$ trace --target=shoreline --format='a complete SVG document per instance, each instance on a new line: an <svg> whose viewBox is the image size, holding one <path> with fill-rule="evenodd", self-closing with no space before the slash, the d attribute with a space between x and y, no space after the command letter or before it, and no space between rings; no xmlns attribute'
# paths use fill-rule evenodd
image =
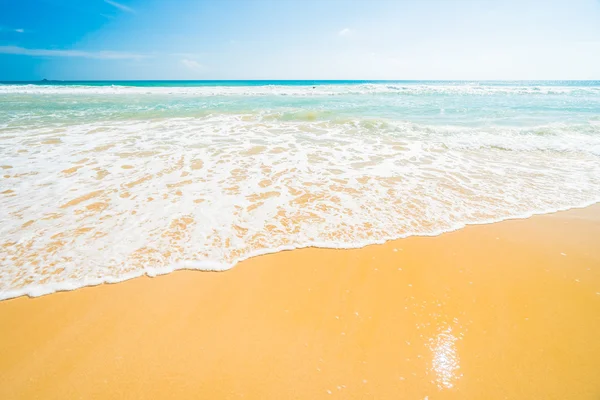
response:
<svg viewBox="0 0 600 400"><path fill-rule="evenodd" d="M221 264L215 261L184 261L176 265L160 268L148 267L134 273L126 274L115 279L111 278L106 278L84 283L73 281L62 282L51 289L39 286L10 290L0 294L0 302L7 300L23 297L34 298L62 292L68 292L78 290L82 288L116 284L143 277L151 278L169 274L179 271L220 272L224 272L234 268L239 264L255 258L291 251L309 249L334 250L357 250L372 246L379 246L391 242L411 238L421 238L436 237L461 230L471 226L488 225L517 220L524 220L534 217L584 209L600 205L600 200L594 200L580 205L529 213L503 218L485 220L481 222L458 223L455 227L427 234L410 234L399 236L392 236L375 241L358 244L354 246L342 247L332 247L325 244L312 244L291 246L274 249L266 249L252 253L230 264Z"/></svg>
<svg viewBox="0 0 600 400"><path fill-rule="evenodd" d="M0 324L7 328L0 330L0 398L7 398L240 398L353 398L478 399L530 398L595 399L600 390L596 372L600 369L600 346L595 339L600 328L600 203L588 207L467 227L437 236L415 236L349 250L308 248L251 258L220 274L181 270L151 278L144 276L114 284L92 286L33 298L21 297L0 301Z"/></svg>

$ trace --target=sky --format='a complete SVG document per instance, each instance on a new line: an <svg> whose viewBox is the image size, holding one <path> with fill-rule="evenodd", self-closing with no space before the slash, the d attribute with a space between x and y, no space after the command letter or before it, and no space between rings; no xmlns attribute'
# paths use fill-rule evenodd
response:
<svg viewBox="0 0 600 400"><path fill-rule="evenodd" d="M444 80L600 79L600 0L218 0L0 0L0 81L54 79L66 80L277 79L438 79Z"/></svg>

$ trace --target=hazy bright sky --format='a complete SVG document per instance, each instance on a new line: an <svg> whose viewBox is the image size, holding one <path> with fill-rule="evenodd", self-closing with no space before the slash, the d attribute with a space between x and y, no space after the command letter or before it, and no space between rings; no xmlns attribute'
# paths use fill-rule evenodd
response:
<svg viewBox="0 0 600 400"><path fill-rule="evenodd" d="M600 79L600 0L420 0L161 0L0 0L0 80L72 79L441 79Z"/></svg>

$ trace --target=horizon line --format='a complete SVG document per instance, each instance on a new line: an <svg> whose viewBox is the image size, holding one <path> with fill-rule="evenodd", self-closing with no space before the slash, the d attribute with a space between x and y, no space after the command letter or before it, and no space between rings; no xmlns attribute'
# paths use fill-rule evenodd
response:
<svg viewBox="0 0 600 400"><path fill-rule="evenodd" d="M0 83L52 83L61 82L65 83L78 82L275 82L273 81L282 82L421 82L425 81L434 82L553 82L557 81L576 82L600 82L600 78L595 79L64 79L14 80L0 80Z"/></svg>

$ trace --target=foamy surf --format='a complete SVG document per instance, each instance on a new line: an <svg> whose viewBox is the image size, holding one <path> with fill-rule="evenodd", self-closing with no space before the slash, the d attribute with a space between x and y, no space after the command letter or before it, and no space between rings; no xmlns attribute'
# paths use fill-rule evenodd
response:
<svg viewBox="0 0 600 400"><path fill-rule="evenodd" d="M418 95L398 100L362 94L363 84L334 89L348 92L333 99L304 100L293 91L315 91L311 86L282 87L289 96L270 93L241 99L226 87L190 88L149 88L158 90L208 90L221 93L218 101L204 94L193 100L169 92L150 98L140 91L148 88L45 86L30 85L48 96L22 90L23 86L0 86L5 91L0 112L0 149L3 177L0 183L0 209L2 244L0 255L0 300L23 295L35 296L92 285L117 282L146 274L152 276L179 269L224 270L251 256L304 247L354 248L412 235L436 235L472 224L487 223L588 205L600 200L600 126L596 118L600 97L592 93L598 87L584 87L585 97L573 90L555 95L562 87L548 87L545 94L528 87L534 94L524 99L491 89L476 98L458 84L459 95L450 93ZM265 90L265 87L235 87L231 90ZM440 104L448 112L440 116ZM460 105L479 106L460 110Z"/></svg>
<svg viewBox="0 0 600 400"><path fill-rule="evenodd" d="M356 95L427 95L436 94L459 95L475 95L479 96L503 94L514 95L600 95L600 87L596 86L548 85L514 83L509 85L485 85L469 82L464 83L442 82L427 84L372 83L368 84L342 84L289 85L271 84L256 84L252 86L240 85L216 86L212 85L190 86L174 86L170 84L155 86L134 86L127 82L116 85L41 85L33 84L17 85L0 85L0 94L71 95L84 95L97 94L112 95L116 94L161 95L214 96L333 96Z"/></svg>

